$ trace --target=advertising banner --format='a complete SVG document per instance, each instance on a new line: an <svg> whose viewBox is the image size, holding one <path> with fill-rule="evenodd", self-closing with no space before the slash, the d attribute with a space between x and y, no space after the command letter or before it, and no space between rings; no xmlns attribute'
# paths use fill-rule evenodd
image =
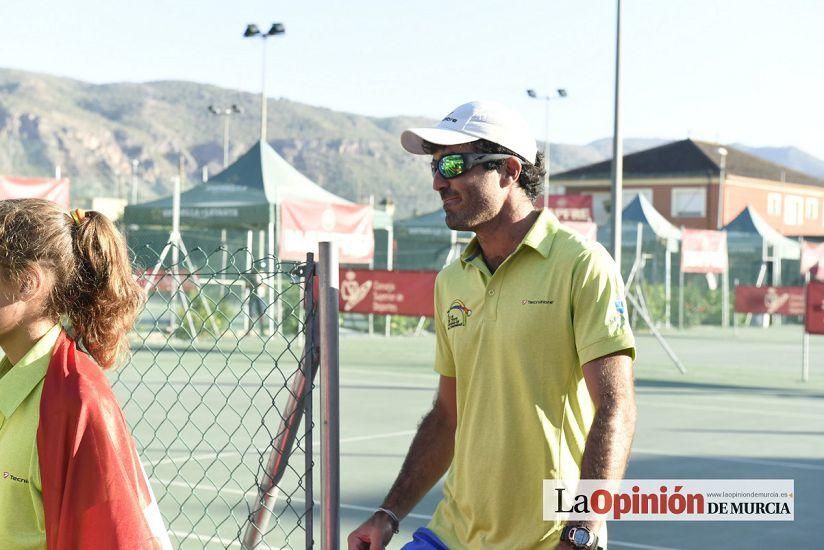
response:
<svg viewBox="0 0 824 550"><path fill-rule="evenodd" d="M820 243L806 242L802 242L800 269L802 275L812 271L812 273L818 280L824 280L824 242Z"/></svg>
<svg viewBox="0 0 824 550"><path fill-rule="evenodd" d="M311 251L317 254L319 241L333 241L339 246L339 262L343 264L369 264L374 257L374 241L372 212L370 207L365 205L347 205L307 202L294 202L286 201L281 204L281 219L278 254L279 259L300 261L305 260L306 253Z"/></svg>
<svg viewBox="0 0 824 550"><path fill-rule="evenodd" d="M561 221L590 222L593 220L593 204L592 195L549 195L548 200L548 207ZM536 201L536 207L540 208L544 207L543 197L539 197Z"/></svg>
<svg viewBox="0 0 824 550"><path fill-rule="evenodd" d="M726 233L721 231L683 229L682 234L681 253L681 271L685 273L723 273L727 268L728 262Z"/></svg>
<svg viewBox="0 0 824 550"><path fill-rule="evenodd" d="M437 271L398 271L341 269L340 276L339 311L347 313L370 313L390 315L423 316L434 317L434 287Z"/></svg>
<svg viewBox="0 0 824 550"><path fill-rule="evenodd" d="M805 324L806 332L813 334L824 334L824 282L812 282L807 285L806 311L805 320Z"/></svg>
<svg viewBox="0 0 824 550"><path fill-rule="evenodd" d="M23 198L39 198L52 201L64 208L70 208L69 193L69 180L65 178L58 179L48 178L4 176L0 175L0 200Z"/></svg>
<svg viewBox="0 0 824 550"><path fill-rule="evenodd" d="M735 290L735 311L739 313L794 315L804 315L805 310L804 287L770 287L738 286Z"/></svg>

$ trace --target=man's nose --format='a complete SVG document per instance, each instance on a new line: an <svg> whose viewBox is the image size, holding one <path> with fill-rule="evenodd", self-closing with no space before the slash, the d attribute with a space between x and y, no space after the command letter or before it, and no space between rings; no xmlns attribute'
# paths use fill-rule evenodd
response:
<svg viewBox="0 0 824 550"><path fill-rule="evenodd" d="M441 176L440 172L436 171L433 177L433 182L432 186L435 191L439 192L445 189L449 186L449 182Z"/></svg>

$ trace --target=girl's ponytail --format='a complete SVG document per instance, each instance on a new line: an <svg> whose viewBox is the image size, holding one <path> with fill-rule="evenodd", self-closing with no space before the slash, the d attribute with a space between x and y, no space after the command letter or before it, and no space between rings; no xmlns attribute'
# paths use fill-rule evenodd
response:
<svg viewBox="0 0 824 550"><path fill-rule="evenodd" d="M77 338L103 369L113 367L119 358L128 348L128 335L146 295L134 279L125 240L110 220L100 213L76 211L72 213L72 243L76 268L65 289L66 295L63 303Z"/></svg>

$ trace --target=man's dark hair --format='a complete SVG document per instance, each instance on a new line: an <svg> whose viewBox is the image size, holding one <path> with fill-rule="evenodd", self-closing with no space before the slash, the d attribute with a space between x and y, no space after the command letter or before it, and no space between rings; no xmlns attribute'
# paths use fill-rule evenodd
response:
<svg viewBox="0 0 824 550"><path fill-rule="evenodd" d="M507 148L487 140L480 139L471 143L473 152L495 154L511 154L521 161L522 169L518 182L530 201L534 201L541 192L545 175L545 160L543 152L538 151L534 164ZM425 141L422 146L427 154L434 154L442 147ZM498 170L505 165L505 159L488 162L484 164L488 169Z"/></svg>

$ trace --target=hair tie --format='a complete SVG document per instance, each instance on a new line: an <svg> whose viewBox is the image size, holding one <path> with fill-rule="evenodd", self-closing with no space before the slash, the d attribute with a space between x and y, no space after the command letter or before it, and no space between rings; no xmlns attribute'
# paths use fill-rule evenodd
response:
<svg viewBox="0 0 824 550"><path fill-rule="evenodd" d="M70 213L71 217L75 224L79 226L86 217L86 212L82 209L77 208Z"/></svg>

